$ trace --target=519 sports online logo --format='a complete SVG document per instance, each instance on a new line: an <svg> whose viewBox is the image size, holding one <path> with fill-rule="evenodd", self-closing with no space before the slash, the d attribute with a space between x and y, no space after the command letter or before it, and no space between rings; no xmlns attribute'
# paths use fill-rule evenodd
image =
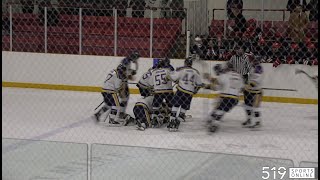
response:
<svg viewBox="0 0 320 180"><path fill-rule="evenodd" d="M272 167L264 166L266 167L262 167L262 179L267 180L273 180L292 179L318 179L318 168L312 167L295 168L277 167Z"/></svg>

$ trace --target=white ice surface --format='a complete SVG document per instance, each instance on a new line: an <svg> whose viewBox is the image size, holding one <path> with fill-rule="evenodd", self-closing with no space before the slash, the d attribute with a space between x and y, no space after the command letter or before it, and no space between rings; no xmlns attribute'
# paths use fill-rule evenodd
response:
<svg viewBox="0 0 320 180"><path fill-rule="evenodd" d="M318 105L312 105L269 103L262 103L261 112L263 120L263 127L258 132L243 128L239 125L246 119L243 107L238 106L226 115L220 131L213 135L208 134L205 125L206 116L213 107L213 100L201 98L194 98L192 103L191 110L186 113L194 117L180 124L179 131L170 133L165 127L158 129L148 129L144 132L136 130L135 126L121 127L110 127L95 124L91 117L93 110L102 100L102 96L98 93L42 90L32 89L2 88L2 138L8 138L27 139L66 142L86 143L90 145L96 143L100 144L123 145L159 148L221 153L288 159L293 161L296 166L302 161L318 162ZM17 144L9 140L3 139L2 149L4 158L12 155L20 149L35 146L33 142L23 144L13 148L9 143ZM132 115L132 106L139 95L131 95L127 112Z"/></svg>

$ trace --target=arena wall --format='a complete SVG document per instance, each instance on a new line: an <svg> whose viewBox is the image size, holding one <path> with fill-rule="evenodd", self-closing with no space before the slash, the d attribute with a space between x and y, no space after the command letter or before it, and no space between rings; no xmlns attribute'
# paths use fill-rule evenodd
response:
<svg viewBox="0 0 320 180"><path fill-rule="evenodd" d="M81 91L98 92L108 72L117 66L123 57L88 56L84 55L43 54L39 53L10 52L2 51L2 87L32 88ZM302 69L312 75L318 75L318 66L294 65L289 65L285 64L281 65L276 68L272 67L272 64L263 64L265 74L263 86L265 88L263 101L272 102L292 103L317 104L318 94L317 87L303 74L295 75L295 69ZM137 94L138 90L134 84L139 79L143 72L147 71L151 67L153 63L152 59L148 58L141 58L139 61L139 67L135 82L134 80L130 86L131 93ZM207 98L216 97L216 92L205 90L200 90L197 96ZM202 66L199 62L194 65L198 70L204 72L210 70L214 77L214 74L209 66ZM183 65L183 60L176 59L172 59L171 62L174 67L178 67ZM218 63L224 63L220 61L207 61L211 68Z"/></svg>

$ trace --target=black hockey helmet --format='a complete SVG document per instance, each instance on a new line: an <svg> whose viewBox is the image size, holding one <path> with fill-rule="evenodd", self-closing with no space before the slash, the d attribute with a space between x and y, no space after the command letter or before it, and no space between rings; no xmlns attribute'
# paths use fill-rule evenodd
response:
<svg viewBox="0 0 320 180"><path fill-rule="evenodd" d="M167 57L166 56L163 60L164 62L165 67L166 66L170 66L170 59Z"/></svg>
<svg viewBox="0 0 320 180"><path fill-rule="evenodd" d="M132 54L127 57L127 59L131 61L136 62L136 60L140 58L140 55L138 51L133 52Z"/></svg>
<svg viewBox="0 0 320 180"><path fill-rule="evenodd" d="M213 68L213 69L215 72L218 77L223 71L223 69L221 65L222 64L216 64Z"/></svg>
<svg viewBox="0 0 320 180"><path fill-rule="evenodd" d="M253 56L252 63L253 65L257 65L261 63L261 61L262 57L260 56Z"/></svg>
<svg viewBox="0 0 320 180"><path fill-rule="evenodd" d="M164 59L159 59L158 63L156 64L156 68L164 68L166 65L166 63Z"/></svg>
<svg viewBox="0 0 320 180"><path fill-rule="evenodd" d="M120 79L125 79L127 75L126 70L127 72L127 69L125 65L121 64L120 63L117 67L117 72Z"/></svg>
<svg viewBox="0 0 320 180"><path fill-rule="evenodd" d="M185 66L187 66L191 67L193 63L193 59L190 55L188 58L186 58L184 62Z"/></svg>
<svg viewBox="0 0 320 180"><path fill-rule="evenodd" d="M228 61L226 64L225 70L228 71L233 71L234 69L234 67L232 63Z"/></svg>

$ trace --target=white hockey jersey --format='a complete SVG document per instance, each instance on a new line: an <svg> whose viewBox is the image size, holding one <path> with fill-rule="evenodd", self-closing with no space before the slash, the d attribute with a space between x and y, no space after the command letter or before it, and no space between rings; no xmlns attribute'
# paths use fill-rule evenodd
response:
<svg viewBox="0 0 320 180"><path fill-rule="evenodd" d="M171 70L167 68L160 68L152 71L152 76L151 83L152 87L153 85L154 93L160 93L173 92L173 88L172 81L167 79L166 77L170 74Z"/></svg>
<svg viewBox="0 0 320 180"><path fill-rule="evenodd" d="M258 93L262 91L262 87L263 73L263 67L260 65L256 65L255 67L251 68L250 73L249 71L248 83L245 87L246 90L253 93Z"/></svg>
<svg viewBox="0 0 320 180"><path fill-rule="evenodd" d="M220 96L222 97L239 98L239 95L241 90L243 86L243 80L240 74L236 72L232 71L230 71L220 75L217 80L218 82L218 88L220 91Z"/></svg>
<svg viewBox="0 0 320 180"><path fill-rule="evenodd" d="M202 85L202 81L201 80L199 71L191 67L181 67L176 70L176 72L171 73L169 76L170 79L178 83L177 89L188 94L190 94L192 95L196 93L196 89Z"/></svg>
<svg viewBox="0 0 320 180"><path fill-rule="evenodd" d="M140 87L145 88L152 88L152 81L151 83L152 79L152 75L151 70L148 70L147 72L142 75L138 83Z"/></svg>
<svg viewBox="0 0 320 180"><path fill-rule="evenodd" d="M135 104L135 106L143 106L146 111L147 109L147 111L150 115L152 112L152 103L154 98L153 96L149 96L144 98L139 98Z"/></svg>
<svg viewBox="0 0 320 180"><path fill-rule="evenodd" d="M113 93L117 93L121 88L123 83L123 80L119 78L119 76L117 70L113 70L107 75L106 79L103 84L102 89L103 92Z"/></svg>

